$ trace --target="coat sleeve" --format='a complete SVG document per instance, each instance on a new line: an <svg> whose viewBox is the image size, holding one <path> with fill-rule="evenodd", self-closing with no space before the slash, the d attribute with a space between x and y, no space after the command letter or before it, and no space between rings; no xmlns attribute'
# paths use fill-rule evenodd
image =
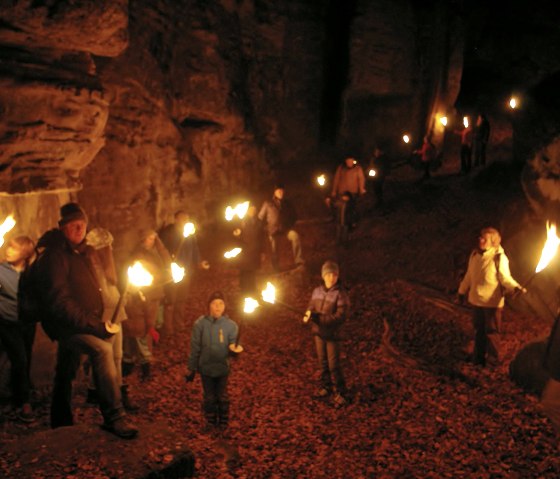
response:
<svg viewBox="0 0 560 479"><path fill-rule="evenodd" d="M193 372L197 371L198 369L202 346L203 327L201 317L195 323L191 335L191 349L187 365L188 369Z"/></svg>
<svg viewBox="0 0 560 479"><path fill-rule="evenodd" d="M462 280L459 285L458 290L458 294L462 295L467 294L470 288L471 279L472 271L472 262L473 254L472 252L469 258L467 270Z"/></svg>
<svg viewBox="0 0 560 479"><path fill-rule="evenodd" d="M227 344L230 345L235 343L237 339L239 328L237 324L233 321L232 320L231 328L229 328Z"/></svg>
<svg viewBox="0 0 560 479"><path fill-rule="evenodd" d="M360 194L365 194L366 191L365 186L365 177L363 169L361 166L357 165L359 169L358 172L359 186L359 190Z"/></svg>
<svg viewBox="0 0 560 479"><path fill-rule="evenodd" d="M517 288L521 288L521 285L512 277L509 266L509 260L505 254L501 252L498 265L498 278L500 282L507 292L510 292Z"/></svg>
<svg viewBox="0 0 560 479"><path fill-rule="evenodd" d="M91 334L103 338L110 336L106 331L104 323L101 322L102 317L84 309L80 303L74 299L74 295L70 292L70 278L69 280L70 267L68 262L62 253L56 251L44 256L42 266L44 274L41 274L41 288L44 292L50 315L56 321L61 325L65 324L86 334Z"/></svg>

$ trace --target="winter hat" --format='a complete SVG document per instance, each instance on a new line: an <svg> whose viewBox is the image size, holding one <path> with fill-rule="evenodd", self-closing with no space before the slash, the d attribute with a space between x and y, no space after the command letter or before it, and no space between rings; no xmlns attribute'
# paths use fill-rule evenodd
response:
<svg viewBox="0 0 560 479"><path fill-rule="evenodd" d="M323 264L321 271L321 277L324 278L326 274L331 273L339 274L339 268L338 264L333 261L329 260Z"/></svg>
<svg viewBox="0 0 560 479"><path fill-rule="evenodd" d="M78 220L84 220L87 224L88 219L86 214L84 210L80 207L78 203L72 202L67 203L60 208L60 215L59 226L61 227L66 224L73 221Z"/></svg>
<svg viewBox="0 0 560 479"><path fill-rule="evenodd" d="M209 296L208 301L208 305L210 305L214 300L219 299L225 302L225 299L223 293L220 291L215 291Z"/></svg>

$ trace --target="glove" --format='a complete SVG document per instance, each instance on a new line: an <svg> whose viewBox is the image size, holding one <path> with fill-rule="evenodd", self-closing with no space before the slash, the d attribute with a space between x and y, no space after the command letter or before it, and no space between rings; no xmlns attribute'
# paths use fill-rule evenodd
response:
<svg viewBox="0 0 560 479"><path fill-rule="evenodd" d="M457 297L457 303L461 305L464 305L466 301L466 297L465 294L458 294Z"/></svg>
<svg viewBox="0 0 560 479"><path fill-rule="evenodd" d="M320 324L321 318L321 314L317 312L311 312L310 317L310 321L318 325Z"/></svg>
<svg viewBox="0 0 560 479"><path fill-rule="evenodd" d="M156 328L150 327L147 333L152 339L154 344L156 344L159 342L160 336L159 332L155 329Z"/></svg>
<svg viewBox="0 0 560 479"><path fill-rule="evenodd" d="M187 374L185 376L185 381L188 383L193 382L196 374L196 371L193 371L187 370Z"/></svg>

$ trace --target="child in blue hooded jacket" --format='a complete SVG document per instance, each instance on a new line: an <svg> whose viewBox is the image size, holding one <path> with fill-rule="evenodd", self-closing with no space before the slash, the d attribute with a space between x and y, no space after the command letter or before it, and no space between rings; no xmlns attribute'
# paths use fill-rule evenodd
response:
<svg viewBox="0 0 560 479"><path fill-rule="evenodd" d="M224 295L219 291L215 291L210 296L208 302L210 314L199 317L194 324L191 337L191 348L186 379L190 382L194 380L196 372L200 373L203 389L203 410L209 425L227 427L229 416L229 400L227 392L227 383L230 370L229 357L238 335L238 325L224 314L225 308Z"/></svg>

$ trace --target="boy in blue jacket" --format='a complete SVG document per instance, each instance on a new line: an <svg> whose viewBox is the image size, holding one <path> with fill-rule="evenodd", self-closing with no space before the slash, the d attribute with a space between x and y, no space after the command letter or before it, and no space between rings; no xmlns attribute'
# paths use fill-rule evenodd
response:
<svg viewBox="0 0 560 479"><path fill-rule="evenodd" d="M235 344L238 332L238 325L224 314L225 308L224 295L219 291L215 291L208 298L209 314L199 317L194 324L191 337L191 349L188 361L186 381L190 382L194 380L196 372L200 372L203 389L203 410L209 425L227 427L229 416L229 400L227 392L227 382L230 370L229 360L230 350Z"/></svg>
<svg viewBox="0 0 560 479"><path fill-rule="evenodd" d="M347 293L338 282L339 270L337 263L327 260L322 267L321 273L324 284L314 289L309 304L308 309L303 319L304 323L311 322L319 365L321 369L320 387L317 394L318 397L327 397L334 391L333 401L337 407L345 405L347 401L345 397L346 389L344 377L340 366L339 335L340 328L346 319L350 306L350 301Z"/></svg>

